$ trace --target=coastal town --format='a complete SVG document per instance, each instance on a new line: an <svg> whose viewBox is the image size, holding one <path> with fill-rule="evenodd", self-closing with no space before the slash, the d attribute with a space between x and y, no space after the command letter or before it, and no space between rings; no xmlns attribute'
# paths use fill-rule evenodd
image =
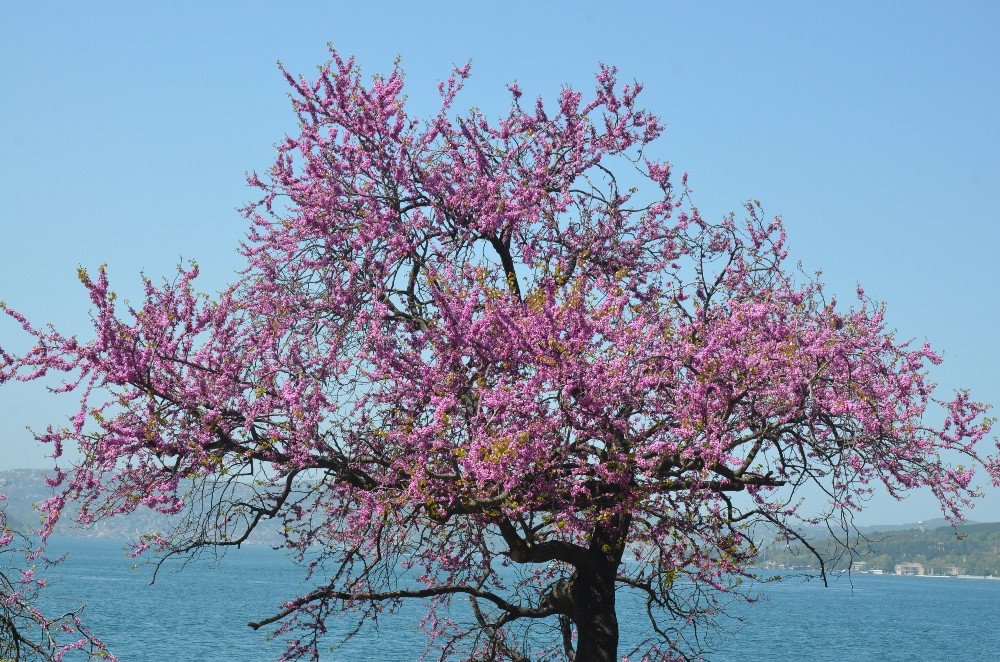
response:
<svg viewBox="0 0 1000 662"><path fill-rule="evenodd" d="M966 573L965 569L954 564L947 566L944 573L940 574L935 573L922 563L914 562L908 562L898 563L894 565L891 572L887 572L880 567L874 567L865 561L854 561L851 565L850 574L859 574L934 577L940 578L979 579L995 579L1000 580L1000 576L994 575L975 575ZM764 562L762 567L769 570L808 570L815 571L819 568L814 564L808 564L800 566L795 565L789 566L783 563L776 563L772 561ZM846 572L842 569L837 572Z"/></svg>
<svg viewBox="0 0 1000 662"><path fill-rule="evenodd" d="M924 564L915 562L895 564L893 575L904 576L945 577L964 579L1000 579L1000 576L992 575L978 575L966 574L965 569L953 564L947 566L945 574L935 574L928 571ZM879 575L887 574L880 568L868 568L866 562L860 561L852 563L851 572Z"/></svg>
<svg viewBox="0 0 1000 662"><path fill-rule="evenodd" d="M940 520L865 531L861 539L848 554L842 545L828 537L818 537L811 545L822 556L827 573L840 573L951 578L1000 579L1000 523L966 523L956 528ZM816 556L800 543L776 541L761 554L760 567L766 570L819 572L820 564Z"/></svg>

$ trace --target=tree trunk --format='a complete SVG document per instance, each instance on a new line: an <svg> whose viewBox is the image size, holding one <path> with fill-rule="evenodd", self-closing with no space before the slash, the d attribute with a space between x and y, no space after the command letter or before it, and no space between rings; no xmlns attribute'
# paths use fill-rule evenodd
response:
<svg viewBox="0 0 1000 662"><path fill-rule="evenodd" d="M599 521L591 536L589 551L592 562L583 568L578 567L570 589L572 606L571 617L577 629L577 643L574 662L618 662L619 630L615 604L617 573L624 549L622 541L626 538L630 523L630 516L620 514L607 521Z"/></svg>
<svg viewBox="0 0 1000 662"><path fill-rule="evenodd" d="M618 654L619 631L615 605L615 587L613 579L602 581L579 582L574 588L574 621L577 628L577 641L575 662L617 662Z"/></svg>

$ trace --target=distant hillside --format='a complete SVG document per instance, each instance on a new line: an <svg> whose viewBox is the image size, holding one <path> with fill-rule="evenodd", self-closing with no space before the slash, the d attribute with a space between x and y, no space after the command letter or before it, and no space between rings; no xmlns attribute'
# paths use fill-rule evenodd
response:
<svg viewBox="0 0 1000 662"><path fill-rule="evenodd" d="M857 526L857 530L865 534L878 532L929 529L934 529L951 525L942 516L926 520L896 524L882 524ZM823 524L802 526L799 530L807 539L818 539L829 537L829 529ZM965 524L975 524L980 523L970 520ZM834 529L839 531L834 523Z"/></svg>
<svg viewBox="0 0 1000 662"><path fill-rule="evenodd" d="M952 526L943 516L922 521L900 524L882 524L858 527L862 532L890 531L917 530L922 529L934 529ZM969 520L963 524L968 525L980 524L980 522Z"/></svg>
<svg viewBox="0 0 1000 662"><path fill-rule="evenodd" d="M52 490L45 482L45 473L39 470L20 469L0 471L0 491L8 497L4 507L11 527L24 534L38 529L40 523L39 515L34 505L52 496ZM166 532L177 520L177 516L168 516L143 508L131 514L102 520L84 528L72 521L75 511L71 506L57 527L56 533L63 536L131 540L145 533ZM259 529L248 543L271 544L278 540L277 532Z"/></svg>
<svg viewBox="0 0 1000 662"><path fill-rule="evenodd" d="M892 572L897 563L921 563L928 574L951 574L955 572L972 575L1000 575L1000 522L962 524L957 530L950 525L931 527L932 519L919 528L870 530L865 531L868 543L859 548L853 557L843 555L829 537L819 538L812 544L828 564L828 570L845 570L853 561L864 562L862 569ZM775 543L762 553L761 563L789 568L818 569L818 561L801 543L787 544Z"/></svg>
<svg viewBox="0 0 1000 662"><path fill-rule="evenodd" d="M10 526L19 532L26 532L39 526L39 516L33 504L51 496L51 491L44 481L44 473L38 470L20 469L0 471L0 492L4 493L7 498L3 505Z"/></svg>

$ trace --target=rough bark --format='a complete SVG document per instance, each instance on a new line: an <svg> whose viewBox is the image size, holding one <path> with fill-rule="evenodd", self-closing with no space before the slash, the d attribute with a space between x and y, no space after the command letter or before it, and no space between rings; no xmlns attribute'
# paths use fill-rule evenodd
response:
<svg viewBox="0 0 1000 662"><path fill-rule="evenodd" d="M576 662L615 662L618 658L619 631L615 605L614 581L604 581L602 577L598 582L590 581L581 581L574 586L573 599L576 608L573 617L577 630Z"/></svg>
<svg viewBox="0 0 1000 662"><path fill-rule="evenodd" d="M583 552L584 557L572 576L552 585L541 603L543 607L558 609L576 628L576 644L573 648L567 622L563 624L564 643L568 657L575 662L615 662L618 658L619 631L615 601L616 578L622 555L622 540L629 525L628 517L618 517L612 522L595 527L589 549Z"/></svg>

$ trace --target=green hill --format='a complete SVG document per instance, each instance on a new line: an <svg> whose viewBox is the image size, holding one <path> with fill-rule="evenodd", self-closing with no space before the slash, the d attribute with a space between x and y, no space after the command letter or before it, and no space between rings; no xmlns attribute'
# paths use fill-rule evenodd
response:
<svg viewBox="0 0 1000 662"><path fill-rule="evenodd" d="M862 540L854 551L848 554L829 537L815 539L812 544L826 562L829 571L845 570L854 562L864 563L853 568L857 571L880 570L887 573L893 572L897 563L922 563L927 574L1000 575L1000 522L964 524L958 527L944 526L903 530L864 531ZM815 557L800 543L775 542L761 553L761 563L771 567L817 570L819 565Z"/></svg>

